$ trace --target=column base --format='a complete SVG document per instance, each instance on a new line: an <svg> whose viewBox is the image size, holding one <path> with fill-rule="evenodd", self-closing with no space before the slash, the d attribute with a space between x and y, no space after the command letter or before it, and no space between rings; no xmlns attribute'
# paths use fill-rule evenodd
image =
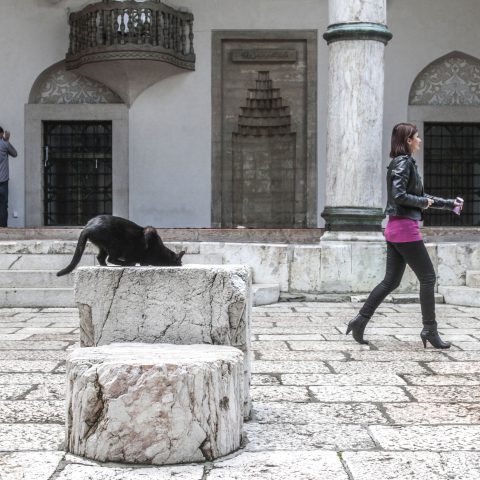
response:
<svg viewBox="0 0 480 480"><path fill-rule="evenodd" d="M325 229L330 232L381 232L381 223L385 216L382 209L378 208L360 207L325 207L321 215L326 221Z"/></svg>

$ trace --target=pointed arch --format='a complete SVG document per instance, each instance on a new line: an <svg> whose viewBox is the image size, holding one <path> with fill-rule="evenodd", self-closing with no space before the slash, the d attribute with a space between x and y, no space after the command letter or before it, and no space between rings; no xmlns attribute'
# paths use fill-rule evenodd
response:
<svg viewBox="0 0 480 480"><path fill-rule="evenodd" d="M61 61L45 69L37 78L32 87L29 97L29 104L88 104L123 103L119 96L107 87L99 82L65 69L65 61Z"/></svg>
<svg viewBox="0 0 480 480"><path fill-rule="evenodd" d="M480 106L480 59L458 51L454 51L439 58L431 63L418 74L413 83L409 95L409 105L448 106Z"/></svg>

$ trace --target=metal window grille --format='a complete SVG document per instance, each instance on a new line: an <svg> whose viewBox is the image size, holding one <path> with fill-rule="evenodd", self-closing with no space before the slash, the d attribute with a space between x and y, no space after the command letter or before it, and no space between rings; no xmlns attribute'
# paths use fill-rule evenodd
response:
<svg viewBox="0 0 480 480"><path fill-rule="evenodd" d="M472 123L424 123L424 179L425 191L432 195L448 198L462 197L465 201L462 214L457 216L448 211L430 209L425 216L425 225L432 226L475 226L480 225L480 124Z"/></svg>
<svg viewBox="0 0 480 480"><path fill-rule="evenodd" d="M61 225L66 226L83 225L91 218L99 214L112 214L112 123L104 122L44 122L44 224L48 226Z"/></svg>

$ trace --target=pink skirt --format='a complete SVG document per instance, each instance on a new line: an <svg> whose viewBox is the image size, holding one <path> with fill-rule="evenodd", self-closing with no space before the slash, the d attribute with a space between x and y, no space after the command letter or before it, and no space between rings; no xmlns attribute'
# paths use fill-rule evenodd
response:
<svg viewBox="0 0 480 480"><path fill-rule="evenodd" d="M386 241L394 243L401 243L421 241L422 237L419 228L419 221L410 219L404 217L390 216L384 234Z"/></svg>

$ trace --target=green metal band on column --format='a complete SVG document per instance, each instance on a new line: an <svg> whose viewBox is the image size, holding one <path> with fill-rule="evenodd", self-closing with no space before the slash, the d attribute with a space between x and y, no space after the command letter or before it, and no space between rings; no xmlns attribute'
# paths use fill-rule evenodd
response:
<svg viewBox="0 0 480 480"><path fill-rule="evenodd" d="M364 22L354 22L350 23L342 23L329 25L323 37L327 42L329 44L336 41L355 40L370 40L382 42L386 45L393 35L388 29L386 25L376 23Z"/></svg>
<svg viewBox="0 0 480 480"><path fill-rule="evenodd" d="M321 215L326 221L325 229L329 231L369 231L373 232L377 231L381 231L381 223L385 216L383 210L380 208L356 207L326 207Z"/></svg>

